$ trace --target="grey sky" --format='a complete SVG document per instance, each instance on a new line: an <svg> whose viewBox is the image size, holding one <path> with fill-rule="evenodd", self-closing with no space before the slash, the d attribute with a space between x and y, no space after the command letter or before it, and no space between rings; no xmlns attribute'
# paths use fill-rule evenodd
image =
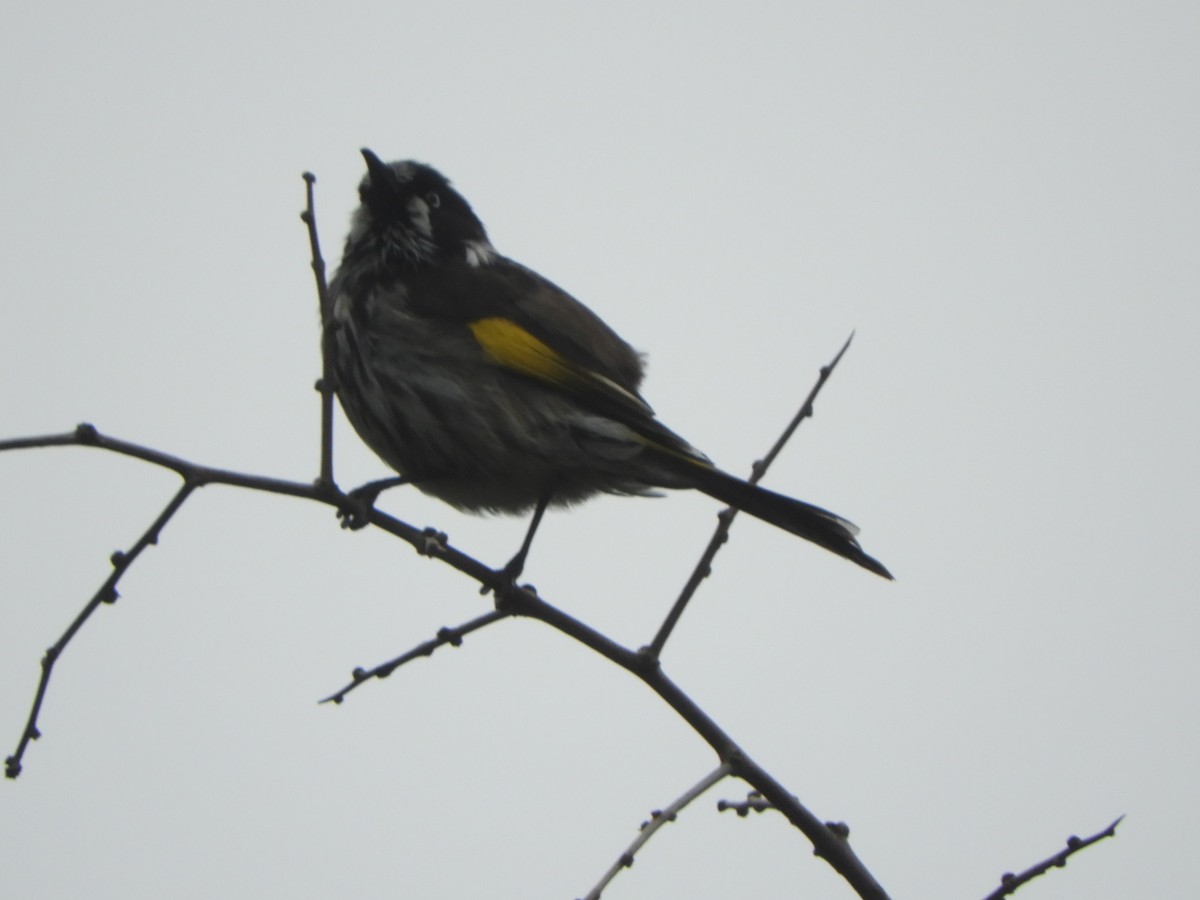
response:
<svg viewBox="0 0 1200 900"><path fill-rule="evenodd" d="M821 818L848 821L857 852L895 897L983 897L999 878L1128 813L1119 835L1019 894L1060 898L1185 896L1193 891L1198 787L1196 533L1200 206L1200 12L1194 3L228 4L204 4L9 4L0 38L0 261L9 283L0 330L3 436L65 431L78 421L206 463L302 480L316 476L317 318L300 212L303 169L315 170L324 250L335 262L362 169L358 147L436 164L472 202L498 248L568 288L650 356L646 395L665 421L727 468L742 472L763 452L852 328L855 344L767 484L849 516L899 580L893 586L755 521L743 520L664 657L668 672ZM11 896L117 898L408 896L574 897L585 893L646 818L716 764L702 742L631 678L535 623L507 622L359 692L340 709L315 706L357 666L378 662L486 609L470 583L378 534L342 532L325 508L211 487L190 503L63 659L22 779L0 785L0 869ZM109 553L132 542L175 489L173 477L92 451L0 454L0 749L11 752L35 684L38 658L104 578ZM717 506L699 495L657 500L604 499L548 518L525 573L545 597L632 647L648 641L707 538ZM850 891L776 815L742 821L713 809L738 786L723 784L657 837L605 897L850 897ZM517 547L522 521L470 518L403 490L385 508L498 565ZM337 476L347 487L385 472L342 424Z"/></svg>

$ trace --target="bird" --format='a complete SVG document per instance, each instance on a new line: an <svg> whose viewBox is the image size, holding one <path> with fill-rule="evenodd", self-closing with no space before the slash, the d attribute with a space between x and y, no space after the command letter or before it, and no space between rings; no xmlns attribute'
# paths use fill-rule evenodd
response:
<svg viewBox="0 0 1200 900"><path fill-rule="evenodd" d="M432 166L409 160L387 163L365 147L361 152L366 165L339 266L329 284L322 311L323 336L340 405L357 434L399 477L373 482L354 494L372 504L381 488L406 483L468 513L534 514L520 550L502 571L513 582L522 572L533 537L547 506L568 507L601 493L654 496L662 489L695 489L819 546L889 580L889 569L865 552L856 539L858 528L840 515L745 481L716 467L707 456L662 423L640 393L645 367L644 357L579 300L538 273L499 253L467 200Z"/></svg>

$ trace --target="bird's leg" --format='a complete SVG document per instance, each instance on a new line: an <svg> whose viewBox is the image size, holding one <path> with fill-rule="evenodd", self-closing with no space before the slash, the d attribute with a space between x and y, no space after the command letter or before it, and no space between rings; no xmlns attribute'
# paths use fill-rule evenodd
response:
<svg viewBox="0 0 1200 900"><path fill-rule="evenodd" d="M358 530L365 527L369 521L369 514L379 494L389 488L409 483L412 480L405 476L395 476L369 482L351 491L346 495L349 502L347 507L339 510L338 514L342 527L351 530Z"/></svg>
<svg viewBox="0 0 1200 900"><path fill-rule="evenodd" d="M503 578L512 585L521 574L535 534L540 524L541 520L553 494L553 490L547 490L539 499L521 546L515 556L506 564L501 573Z"/></svg>

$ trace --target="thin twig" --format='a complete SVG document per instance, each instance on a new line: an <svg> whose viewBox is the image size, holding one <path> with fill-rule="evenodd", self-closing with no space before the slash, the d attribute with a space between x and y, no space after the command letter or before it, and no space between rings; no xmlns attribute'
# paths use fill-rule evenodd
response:
<svg viewBox="0 0 1200 900"><path fill-rule="evenodd" d="M357 668L352 673L353 681L320 702L340 704L350 692L368 680L386 678L397 668L415 659L431 656L436 649L447 644L456 647L460 646L465 635L510 616L509 611L493 610L459 626L451 628L445 627L439 629L435 638L418 645L400 656L369 669Z"/></svg>
<svg viewBox="0 0 1200 900"><path fill-rule="evenodd" d="M654 658L660 658L666 643L702 581L711 574L713 560L726 540L738 509L729 506L718 514L718 524L710 540L677 599L645 652ZM821 368L817 379L805 400L773 446L763 459L754 463L749 483L758 483L803 420L811 416L815 399L849 347L854 335L853 331L831 362Z"/></svg>
<svg viewBox="0 0 1200 900"><path fill-rule="evenodd" d="M137 459L175 472L183 479L185 487L168 508L147 530L142 539L129 552L113 558L114 576L119 577L138 554L162 526L197 487L220 484L319 502L335 508L343 516L353 513L364 517L365 521L409 543L421 555L439 558L448 565L496 591L498 608L506 615L512 614L503 605L506 596L517 590L505 577L502 569L492 569L480 561L449 546L446 535L429 528L419 529L372 507L364 512L357 501L333 485L318 480L313 483L296 482L202 465L173 455L101 433L94 426L85 423L66 433L0 440L0 451L70 446L90 447ZM116 578L111 576L43 658L43 674L33 702L31 713L15 753L6 760L6 773L9 778L17 777L29 742L39 736L37 720L47 689L50 668L70 639L90 616L96 603L105 601L106 589L115 585ZM475 620L481 628L496 612Z"/></svg>
<svg viewBox="0 0 1200 900"><path fill-rule="evenodd" d="M826 827L739 747L704 711L660 670L658 655L631 651L538 598L531 590L514 586L501 570L494 570L451 547L443 534L415 528L372 507L366 511L336 487L332 475L331 415L334 384L324 377L320 386L323 398L321 474L312 485L204 466L153 449L102 434L90 425L82 425L69 433L0 442L0 450L72 445L95 447L175 471L184 481L176 495L128 552L113 556L114 571L47 654L29 718L15 754L8 760L7 775L17 777L27 745L38 736L37 720L44 702L54 662L101 603L116 601L116 582L143 549L156 541L160 531L198 486L221 484L313 500L356 514L370 523L412 544L422 555L435 556L494 591L497 610L478 618L378 668L374 676L382 677L409 659L433 652L434 647L457 642L461 635L513 614L540 620L636 674L712 746L721 763L717 773L740 776L756 789L812 841L816 854L826 859L864 899L886 900L887 895L849 848L844 835ZM311 176L306 176L309 192L304 218L308 223L323 320L330 313L322 263L316 235ZM784 438L811 409L815 389ZM328 377L329 347L323 342L323 357ZM821 385L832 366L823 371Z"/></svg>
<svg viewBox="0 0 1200 900"><path fill-rule="evenodd" d="M16 779L21 772L23 756L29 743L41 736L38 719L55 664L74 636L102 604L114 604L119 596L117 585L123 575L146 547L157 544L161 531L183 504L197 485L186 480L152 523L128 551L115 551L110 558L113 570L93 596L54 644L46 652L41 661L41 673L28 718L14 753L5 759L5 776L10 779Z"/></svg>
<svg viewBox="0 0 1200 900"><path fill-rule="evenodd" d="M252 475L194 463L180 457L104 434L88 423L82 423L72 431L57 434L4 440L0 440L0 451L66 446L92 447L143 461L175 472L197 486L212 484L223 484L319 501L340 508L350 509L350 499L340 491L317 484L289 481L272 477ZM420 532L414 529L413 534L419 536Z"/></svg>
<svg viewBox="0 0 1200 900"><path fill-rule="evenodd" d="M410 543L420 554L435 557L493 590L498 610L476 620L478 628L503 615L520 615L542 621L638 676L675 710L711 745L724 765L760 792L812 841L816 854L826 859L865 900L884 900L888 897L841 837L827 828L751 758L662 671L656 658L624 647L537 597L530 589L513 585L502 573L450 546L445 534L415 528L371 506L366 512L367 522ZM179 473L186 485L124 559L114 559L114 566L125 566L156 537L158 531L195 488L215 483L313 500L347 512L355 502L336 488L319 483L304 484L199 465L181 458L102 434L91 425L82 425L69 433L0 441L0 451L71 445L92 447L141 460ZM9 778L20 773L20 761L28 742L37 736L36 719L45 693L47 674L39 689L29 721L16 754L9 759ZM59 641L59 652L90 614L86 608ZM108 595L97 592L98 602L103 602Z"/></svg>
<svg viewBox="0 0 1200 900"><path fill-rule="evenodd" d="M516 586L504 579L502 572L488 569L456 550L444 541L431 540L421 552L438 557L453 567L488 586L495 592L497 609L508 615L522 616L543 622L640 678L689 724L713 749L723 764L728 763L732 774L745 780L807 837L813 845L815 855L825 859L865 900L887 900L887 894L854 853L847 840L848 830L841 824L825 824L757 763L680 688L664 674L657 659L645 652L630 650L540 598L530 588ZM368 511L371 523L388 530L390 517L373 508Z"/></svg>
<svg viewBox="0 0 1200 900"><path fill-rule="evenodd" d="M599 900L602 892L621 870L632 866L637 853L664 824L674 821L682 810L690 803L731 773L731 766L727 763L722 763L664 809L653 811L649 820L641 824L638 835L583 900Z"/></svg>
<svg viewBox="0 0 1200 900"><path fill-rule="evenodd" d="M417 529L372 507L366 511L367 522L409 542L422 554L436 557L496 592L497 611L537 619L584 644L642 679L677 712L711 745L721 760L780 810L813 844L816 854L826 859L865 899L885 900L886 894L854 854L842 835L826 826L745 753L720 727L662 672L657 657L627 649L540 599L529 590L512 585L500 572L451 547L443 534ZM346 512L354 502L335 488L320 483L304 484L197 465L187 460L101 434L91 426L81 426L71 433L0 442L0 450L77 444L133 457L178 472L192 488L209 484L224 484L315 500ZM20 749L36 734L36 722L31 722ZM10 776L19 771L20 752L14 758Z"/></svg>
<svg viewBox="0 0 1200 900"><path fill-rule="evenodd" d="M1105 829L1087 838L1072 836L1068 838L1064 849L1020 873L1006 873L1001 876L1001 886L987 896L984 900L999 900L1014 893L1018 888L1051 869L1065 867L1068 858L1081 850L1106 838L1115 837L1116 829L1125 816L1121 815Z"/></svg>
<svg viewBox="0 0 1200 900"><path fill-rule="evenodd" d="M303 178L306 184L306 209L300 215L306 225L309 237L311 254L311 265L316 283L322 328L322 376L315 386L321 397L321 413L320 482L330 487L335 487L332 462L333 426L333 400L337 387L333 376L331 334L327 319L332 314L329 303L325 264L320 248L316 222L314 194L315 174L305 171Z"/></svg>
<svg viewBox="0 0 1200 900"><path fill-rule="evenodd" d="M714 750L721 761L729 764L731 774L744 780L760 793L809 839L816 855L824 859L850 884L863 900L887 900L888 895L854 853L847 840L848 830L843 825L829 826L821 821L754 760L681 689L664 674L657 659L645 652L631 651L544 601L529 590L511 587L502 590L498 602L504 602L513 613L541 621L581 643L640 678L689 724Z"/></svg>
<svg viewBox="0 0 1200 900"><path fill-rule="evenodd" d="M750 791L746 800L737 802L725 800L718 801L717 807L719 812L730 810L735 812L738 816L744 818L751 812L761 813L774 809L774 806L763 798L761 794L756 791Z"/></svg>
<svg viewBox="0 0 1200 900"><path fill-rule="evenodd" d="M213 484L221 484L318 501L334 507L344 514L356 509L354 501L333 486L320 481L310 484L242 473L197 464L172 455L100 433L94 426L85 423L66 433L0 441L0 451L68 446L92 447L143 461L176 472L184 483L170 502L128 551L118 551L111 556L112 572L42 659L41 674L28 718L14 753L5 760L5 774L9 779L18 777L29 743L40 736L38 721L54 665L74 636L102 603L114 603L117 597L116 585L127 569L147 546L156 543L159 533L197 487ZM428 549L438 542L430 540L431 530L422 530L373 510L371 521L394 535L407 541L422 553L433 555ZM496 577L497 573L463 554L456 554L460 558L448 561L478 578Z"/></svg>

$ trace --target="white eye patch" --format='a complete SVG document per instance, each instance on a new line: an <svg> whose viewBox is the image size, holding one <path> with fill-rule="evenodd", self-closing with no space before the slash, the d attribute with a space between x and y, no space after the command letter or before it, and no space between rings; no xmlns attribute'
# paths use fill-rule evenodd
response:
<svg viewBox="0 0 1200 900"><path fill-rule="evenodd" d="M419 197L411 197L406 206L413 228L427 238L432 238L432 227L430 219L430 208L426 201Z"/></svg>

